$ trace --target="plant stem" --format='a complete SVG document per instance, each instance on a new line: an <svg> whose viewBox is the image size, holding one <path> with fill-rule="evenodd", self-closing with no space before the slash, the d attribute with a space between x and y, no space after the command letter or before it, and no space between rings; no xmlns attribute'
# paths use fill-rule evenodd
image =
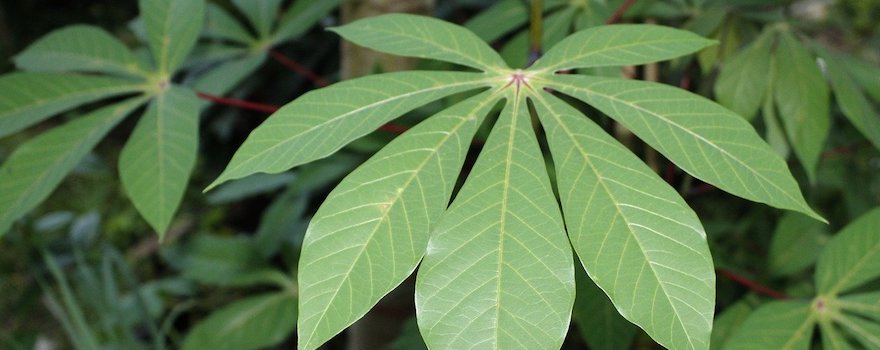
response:
<svg viewBox="0 0 880 350"><path fill-rule="evenodd" d="M784 293L777 291L745 277L725 269L717 268L716 272L728 279L734 282L744 286L753 291L776 299L783 300L791 298Z"/></svg>
<svg viewBox="0 0 880 350"><path fill-rule="evenodd" d="M324 79L314 72L275 50L270 50L269 53L270 57L287 68L303 76L310 81L316 86L320 87L324 87L330 84L327 80Z"/></svg>
<svg viewBox="0 0 880 350"><path fill-rule="evenodd" d="M627 0L620 5L610 17L606 20L606 24L613 24L619 21L625 13L630 7L636 3L636 0Z"/></svg>

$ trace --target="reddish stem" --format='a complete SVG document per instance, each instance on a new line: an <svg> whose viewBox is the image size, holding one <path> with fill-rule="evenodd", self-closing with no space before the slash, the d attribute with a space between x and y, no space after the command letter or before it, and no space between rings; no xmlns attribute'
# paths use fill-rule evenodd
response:
<svg viewBox="0 0 880 350"><path fill-rule="evenodd" d="M272 58L289 69L303 76L309 80L315 85L319 87L323 87L329 85L330 83L309 69L305 67L275 50L270 50L269 53Z"/></svg>
<svg viewBox="0 0 880 350"><path fill-rule="evenodd" d="M218 104L237 107L247 109L269 113L273 113L280 108L277 106L258 103L237 99L223 97L212 95L202 92L197 92L197 96L202 99L210 101Z"/></svg>
<svg viewBox="0 0 880 350"><path fill-rule="evenodd" d="M715 270L717 272L726 278L734 282L744 286L751 290L761 294L763 294L776 299L783 300L791 298L788 295L770 288L731 271L719 268Z"/></svg>
<svg viewBox="0 0 880 350"><path fill-rule="evenodd" d="M617 8L613 14L606 20L606 24L612 24L618 22L629 8L635 4L637 0L627 0Z"/></svg>

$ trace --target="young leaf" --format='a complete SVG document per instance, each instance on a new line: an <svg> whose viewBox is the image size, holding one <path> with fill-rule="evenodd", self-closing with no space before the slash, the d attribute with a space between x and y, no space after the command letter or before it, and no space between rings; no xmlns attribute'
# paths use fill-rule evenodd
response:
<svg viewBox="0 0 880 350"><path fill-rule="evenodd" d="M14 221L34 208L47 197L60 184L63 179L79 162L103 137L112 128L142 102L144 98L135 98L123 103L112 105L93 112L86 116L80 117L31 139L19 147L5 160L0 168L0 236L6 233Z"/></svg>
<svg viewBox="0 0 880 350"><path fill-rule="evenodd" d="M297 307L296 298L289 293L270 293L241 299L214 312L207 318L196 325L187 335L183 343L183 350L211 349L216 350L237 350L260 349L270 347L283 341L295 328L297 316Z"/></svg>
<svg viewBox="0 0 880 350"><path fill-rule="evenodd" d="M852 222L832 238L827 244L819 258L816 269L816 284L819 293L823 295L836 295L851 289L880 276L880 234L876 233L880 225L880 208L876 208Z"/></svg>
<svg viewBox="0 0 880 350"><path fill-rule="evenodd" d="M256 30L258 37L265 37L271 30L281 5L281 0L232 0L233 3L244 13Z"/></svg>
<svg viewBox="0 0 880 350"><path fill-rule="evenodd" d="M829 109L829 94L827 85L817 64L808 51L788 32L779 33L779 38L775 60L774 94L780 117L795 154L801 162L811 182L815 182L815 170L830 128Z"/></svg>
<svg viewBox="0 0 880 350"><path fill-rule="evenodd" d="M390 14L377 17L366 18L331 30L354 43L380 51L397 55L432 59L455 63L489 72L494 72L507 67L500 56L478 37L464 28L434 18L405 14Z"/></svg>
<svg viewBox="0 0 880 350"><path fill-rule="evenodd" d="M546 130L556 169L561 202L572 244L590 277L605 291L625 318L640 326L658 342L668 348L683 349L704 349L708 346L714 308L714 273L704 231L697 217L676 192L654 173L648 166L575 109L554 97L537 97L536 109Z"/></svg>
<svg viewBox="0 0 880 350"><path fill-rule="evenodd" d="M815 317L811 314L810 303L802 301L775 301L764 305L753 312L725 345L724 350L778 349L783 350L808 350L815 326Z"/></svg>
<svg viewBox="0 0 880 350"><path fill-rule="evenodd" d="M54 74L48 73L12 73L0 77L0 109L0 138L12 134L46 119L57 113L82 104L103 98L135 92L142 89L142 83L130 80L124 79L79 75Z"/></svg>
<svg viewBox="0 0 880 350"><path fill-rule="evenodd" d="M622 317L606 294L591 280L583 269L576 267L575 275L576 279L576 298L573 310L573 318L581 335L590 348L596 350L613 350L630 348L638 331L637 327Z"/></svg>
<svg viewBox="0 0 880 350"><path fill-rule="evenodd" d="M145 114L140 120L130 138L122 150L119 162L119 168L122 184L136 208L162 238L182 198L195 161L198 144L198 113L201 102L192 91L176 86L171 86L152 100Z"/></svg>
<svg viewBox="0 0 880 350"><path fill-rule="evenodd" d="M753 119L765 98L772 77L767 75L771 68L771 52L775 31L767 30L749 45L728 58L722 66L714 88L717 99L720 104L749 120Z"/></svg>
<svg viewBox="0 0 880 350"><path fill-rule="evenodd" d="M704 98L686 91L660 84L638 81L596 77L555 75L548 85L565 93L584 100L624 125L643 140L690 174L735 195L754 201L765 203L775 207L802 212L821 221L825 221L806 204L795 181L784 162L757 134L745 120L728 110Z"/></svg>
<svg viewBox="0 0 880 350"><path fill-rule="evenodd" d="M123 43L99 27L84 25L75 25L53 31L40 39L14 58L17 67L22 70L55 72L70 71L104 72L111 74L116 74L142 76L145 71L133 54Z"/></svg>
<svg viewBox="0 0 880 350"><path fill-rule="evenodd" d="M255 40L252 35L248 30L244 28L238 20L234 18L224 9L214 3L208 3L205 19L205 28L202 35L207 37L231 41L241 43L248 43Z"/></svg>
<svg viewBox="0 0 880 350"><path fill-rule="evenodd" d="M709 40L687 31L667 27L650 25L623 24L590 28L569 36L553 47L540 59L535 64L532 69L536 71L554 71L581 68L612 66L637 65L666 60L695 52L714 44L716 41Z"/></svg>
<svg viewBox="0 0 880 350"><path fill-rule="evenodd" d="M432 117L395 139L369 160L345 178L329 195L313 218L306 234L299 266L299 288L303 297L300 301L299 349L311 349L317 347L364 315L383 297L410 275L424 256L429 233L446 208L471 140L481 121L497 100L486 92L454 106Z"/></svg>
<svg viewBox="0 0 880 350"><path fill-rule="evenodd" d="M432 235L416 283L416 306L419 326L429 348L450 349L480 348L499 349L517 348L528 349L558 349L567 333L574 296L573 260L562 222L536 138L533 133L525 100L519 96L509 96L508 104L493 129L473 169L460 192Z"/></svg>
<svg viewBox="0 0 880 350"><path fill-rule="evenodd" d="M276 173L330 155L348 143L374 130L385 123L414 108L443 97L487 85L484 74L473 73L441 72L401 72L375 75L338 83L330 87L312 91L285 106L253 131L235 154L227 167L208 189L228 180L239 178L258 172Z"/></svg>
<svg viewBox="0 0 880 350"><path fill-rule="evenodd" d="M190 52L197 39L202 27L205 9L205 0L139 0L139 5L148 37L148 42L151 49L155 64L160 74L165 75L173 73L179 66Z"/></svg>
<svg viewBox="0 0 880 350"><path fill-rule="evenodd" d="M314 25L329 14L332 10L336 8L342 0L297 0L286 10L279 23L279 27L273 40L274 45L298 36Z"/></svg>

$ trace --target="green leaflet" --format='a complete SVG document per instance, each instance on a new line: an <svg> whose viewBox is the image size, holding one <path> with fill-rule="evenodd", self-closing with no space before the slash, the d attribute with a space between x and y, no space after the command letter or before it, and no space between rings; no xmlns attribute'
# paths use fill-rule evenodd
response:
<svg viewBox="0 0 880 350"><path fill-rule="evenodd" d="M876 349L880 348L880 323L876 323L860 317L841 316L835 320L845 330L855 338L866 349Z"/></svg>
<svg viewBox="0 0 880 350"><path fill-rule="evenodd" d="M576 285L576 299L574 304L572 317L577 325L580 334L592 350L608 350L627 349L631 347L638 331L637 327L622 317L606 294L591 280L583 269L575 267Z"/></svg>
<svg viewBox="0 0 880 350"><path fill-rule="evenodd" d="M0 166L0 237L6 233L13 222L34 208L41 202L60 184L63 179L79 162L112 128L135 108L143 102L144 98L135 98L125 102L109 106L95 111L86 116L80 117L40 135L19 146L11 156Z"/></svg>
<svg viewBox="0 0 880 350"><path fill-rule="evenodd" d="M465 25L466 28L483 40L489 42L493 41L501 37L505 34L523 25L528 19L528 8L524 2L517 0L501 0L491 7L481 12L469 20Z"/></svg>
<svg viewBox="0 0 880 350"><path fill-rule="evenodd" d="M567 333L574 293L573 259L539 147L532 131L529 116L524 98L510 94L510 99L462 189L432 235L416 282L416 306L419 326L429 348L446 349L484 348L491 349L558 349Z"/></svg>
<svg viewBox="0 0 880 350"><path fill-rule="evenodd" d="M666 60L695 52L715 43L715 41L706 39L690 32L661 26L624 24L590 28L570 35L553 47L540 59L535 64L532 69L539 72L552 72L569 69L610 66L637 65Z"/></svg>
<svg viewBox="0 0 880 350"><path fill-rule="evenodd" d="M752 313L753 309L746 300L742 300L729 306L719 315L715 319L710 339L711 339L710 348L713 350L722 349L733 333L737 331L748 317Z"/></svg>
<svg viewBox="0 0 880 350"><path fill-rule="evenodd" d="M287 292L279 292L259 295L239 300L214 312L207 318L199 323L189 332L184 340L182 349L187 350L211 349L216 350L238 350L261 349L273 346L284 340L294 329L297 316L297 305L295 296Z"/></svg>
<svg viewBox="0 0 880 350"><path fill-rule="evenodd" d="M141 119L121 152L119 166L122 183L130 199L141 214L160 236L163 236L182 198L195 162L198 144L198 115L201 102L192 91L172 85L168 89L156 96Z"/></svg>
<svg viewBox="0 0 880 350"><path fill-rule="evenodd" d="M433 18L406 14L390 14L382 16L369 18L331 29L348 40L360 45L384 52L398 55L425 58L455 63L489 72L496 72L507 67L501 57L476 35L465 29Z"/></svg>
<svg viewBox="0 0 880 350"><path fill-rule="evenodd" d="M816 270L816 283L819 294L833 296L851 289L880 276L880 235L877 231L880 226L880 208L876 208L855 220L838 233L828 242L818 260Z"/></svg>
<svg viewBox="0 0 880 350"><path fill-rule="evenodd" d="M547 133L551 152L556 165L559 193L572 245L590 276L610 297L624 317L639 325L658 342L668 348L681 349L707 349L714 310L715 278L705 233L697 217L679 195L633 154L576 110L554 97L537 97L536 108Z"/></svg>
<svg viewBox="0 0 880 350"><path fill-rule="evenodd" d="M154 61L160 75L165 76L175 72L193 47L202 28L205 10L205 0L139 0L139 5L143 21L146 28L148 41Z"/></svg>
<svg viewBox="0 0 880 350"><path fill-rule="evenodd" d="M276 173L330 155L348 143L374 130L385 123L414 108L443 97L487 85L484 74L453 72L399 72L365 77L338 83L328 88L312 91L286 105L253 131L235 154L226 169L208 188L209 189L227 180L239 178L258 172Z"/></svg>
<svg viewBox="0 0 880 350"><path fill-rule="evenodd" d="M768 349L791 350L809 350L816 319L811 314L810 303L803 301L775 301L763 305L751 314L725 345L724 350L739 350Z"/></svg>
<svg viewBox="0 0 880 350"><path fill-rule="evenodd" d="M774 97L784 129L795 154L801 162L811 182L815 182L815 171L830 128L829 109L829 94L827 85L814 59L791 33L783 32L779 34L775 60Z"/></svg>
<svg viewBox="0 0 880 350"><path fill-rule="evenodd" d="M771 71L771 50L776 31L768 30L763 33L753 42L727 59L722 66L714 88L716 98L720 104L749 120L754 118L767 94L772 76L767 73Z"/></svg>
<svg viewBox="0 0 880 350"><path fill-rule="evenodd" d="M55 72L70 71L104 72L111 74L116 74L142 76L146 74L145 69L123 43L99 27L84 25L75 25L53 31L40 39L14 58L17 67L22 70Z"/></svg>
<svg viewBox="0 0 880 350"><path fill-rule="evenodd" d="M234 18L224 9L214 3L208 3L205 19L205 27L202 35L207 37L227 40L240 43L248 43L254 40L253 36L241 24L238 20Z"/></svg>
<svg viewBox="0 0 880 350"><path fill-rule="evenodd" d="M542 47L550 47L554 45L564 38L570 30L572 19L575 14L575 9L571 8L566 8L549 15L544 18L542 41ZM530 43L530 35L528 31L522 31L512 39L508 41L500 53L510 67L525 67L529 61Z"/></svg>
<svg viewBox="0 0 880 350"><path fill-rule="evenodd" d="M817 321L820 327L822 343L824 349L843 350L850 350L852 347L830 320L821 318Z"/></svg>
<svg viewBox="0 0 880 350"><path fill-rule="evenodd" d="M567 75L552 76L547 85L565 93L584 100L624 125L643 140L690 174L735 195L783 209L799 211L821 221L825 221L807 205L785 163L756 133L746 121L732 112L704 98L686 91L655 83L608 78Z"/></svg>
<svg viewBox="0 0 880 350"><path fill-rule="evenodd" d="M261 52L256 54L233 59L223 63L212 69L203 75L198 77L193 83L193 89L215 95L224 95L230 91L237 84L246 78L259 68L266 59L266 54ZM207 105L209 103L203 100L203 104Z"/></svg>
<svg viewBox="0 0 880 350"><path fill-rule="evenodd" d="M769 273L776 276L785 276L799 272L814 264L822 250L822 245L828 239L825 230L825 225L800 214L794 213L786 213L779 221L772 237L767 266Z"/></svg>
<svg viewBox="0 0 880 350"><path fill-rule="evenodd" d="M859 314L874 319L878 322L880 322L880 291L874 292L841 296L837 301L838 305L844 310Z"/></svg>
<svg viewBox="0 0 880 350"><path fill-rule="evenodd" d="M832 54L827 50L821 49L820 52L825 60L827 73L830 79L831 85L836 99L844 115L870 142L872 142L875 148L880 149L880 115L858 86L852 77L844 68L845 60L838 54Z"/></svg>
<svg viewBox="0 0 880 350"><path fill-rule="evenodd" d="M270 33L281 5L281 0L231 0L252 23L256 31L257 37L265 37Z"/></svg>
<svg viewBox="0 0 880 350"><path fill-rule="evenodd" d="M300 300L299 349L314 349L361 317L383 297L412 273L424 255L429 233L445 210L472 138L482 120L498 99L486 92L439 113L395 139L369 160L346 177L324 201L307 230L300 261L299 288L304 297Z"/></svg>
<svg viewBox="0 0 880 350"><path fill-rule="evenodd" d="M66 75L47 73L12 73L0 77L0 109L0 138L12 134L44 120L57 113L76 106L103 98L135 92L143 88L142 83L126 79L78 75Z"/></svg>
<svg viewBox="0 0 880 350"><path fill-rule="evenodd" d="M337 7L342 0L296 0L285 12L281 19L277 30L273 40L273 44L277 44L298 36L313 26Z"/></svg>

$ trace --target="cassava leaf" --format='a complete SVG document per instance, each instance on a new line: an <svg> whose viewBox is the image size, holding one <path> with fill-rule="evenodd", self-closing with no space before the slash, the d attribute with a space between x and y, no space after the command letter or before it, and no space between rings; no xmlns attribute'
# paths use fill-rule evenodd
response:
<svg viewBox="0 0 880 350"><path fill-rule="evenodd" d="M198 144L198 113L201 102L192 91L173 85L155 97L140 120L120 155L119 168L122 183L130 199L141 214L160 236L163 236L182 198L195 162Z"/></svg>
<svg viewBox="0 0 880 350"><path fill-rule="evenodd" d="M202 28L205 12L205 0L139 0L139 6L147 34L148 41L156 67L160 75L167 75L173 73L185 59L195 43Z"/></svg>
<svg viewBox="0 0 880 350"><path fill-rule="evenodd" d="M828 239L825 230L825 225L800 214L794 213L786 213L779 221L772 237L767 264L768 272L777 276L783 276L796 273L814 264L822 250L822 245Z"/></svg>
<svg viewBox="0 0 880 350"><path fill-rule="evenodd" d="M432 59L455 63L489 72L497 71L506 67L500 56L478 37L464 28L434 18L407 14L390 14L381 16L366 18L331 30L354 43L380 51L397 55Z"/></svg>
<svg viewBox="0 0 880 350"><path fill-rule="evenodd" d="M205 27L202 35L212 38L227 40L240 43L248 43L256 39L243 27L239 21L231 16L225 9L214 3L208 3L206 11L205 22Z"/></svg>
<svg viewBox="0 0 880 350"><path fill-rule="evenodd" d="M815 60L793 35L787 32L779 33L775 60L774 92L774 96L782 123L795 154L801 162L811 182L815 182L815 171L830 128L828 87Z"/></svg>
<svg viewBox="0 0 880 350"><path fill-rule="evenodd" d="M216 350L236 350L259 349L270 347L284 340L295 329L297 314L297 304L295 296L286 292L279 292L259 295L241 299L214 312L207 318L199 323L189 332L184 340L182 349L187 350L209 349Z"/></svg>
<svg viewBox="0 0 880 350"><path fill-rule="evenodd" d="M613 350L630 348L638 332L638 328L620 315L614 305L605 293L591 280L583 269L576 267L575 275L576 279L576 299L574 304L572 317L577 325L581 335L590 348L596 350Z"/></svg>
<svg viewBox="0 0 880 350"><path fill-rule="evenodd" d="M486 92L441 112L395 139L369 160L345 178L326 199L312 220L306 234L300 261L299 284L303 297L300 301L299 349L314 349L361 317L383 297L410 275L424 255L429 233L446 207L472 138L483 118L497 100Z"/></svg>
<svg viewBox="0 0 880 350"><path fill-rule="evenodd" d="M818 260L815 274L818 293L825 295L835 295L849 290L873 279L880 277L880 235L877 230L880 226L880 207L875 209L863 215L848 225L838 233L828 242Z"/></svg>
<svg viewBox="0 0 880 350"><path fill-rule="evenodd" d="M22 70L55 72L66 71L81 71L140 76L145 75L145 69L126 46L101 28L87 25L75 25L53 31L32 44L14 58L17 67Z"/></svg>
<svg viewBox="0 0 880 350"><path fill-rule="evenodd" d="M727 59L721 67L719 75L714 87L715 95L719 103L749 120L753 119L766 96L772 76L768 76L772 64L771 53L775 32L767 30L754 41Z"/></svg>
<svg viewBox="0 0 880 350"><path fill-rule="evenodd" d="M871 321L860 317L855 317L844 315L836 319L837 323L841 325L843 329L847 330L865 349L875 349L880 348L880 323Z"/></svg>
<svg viewBox="0 0 880 350"><path fill-rule="evenodd" d="M143 83L125 79L82 75L42 73L12 73L0 77L0 109L0 138L12 134L44 120L57 113L76 106L103 98L135 92L143 89Z"/></svg>
<svg viewBox="0 0 880 350"><path fill-rule="evenodd" d="M419 326L429 348L451 349L474 348L504 349L511 348L534 349L558 349L567 333L574 296L573 259L539 147L533 132L525 100L510 93L508 103L493 129L473 169L460 192L430 238L426 256L419 270L416 285L416 307Z"/></svg>
<svg viewBox="0 0 880 350"><path fill-rule="evenodd" d="M863 93L852 77L843 66L846 61L840 54L832 53L828 50L821 49L820 52L825 60L825 66L836 99L845 117L873 144L875 148L880 149L880 114Z"/></svg>
<svg viewBox="0 0 880 350"><path fill-rule="evenodd" d="M266 58L266 54L261 52L255 54L233 59L223 63L205 73L204 75L200 76L193 82L193 86L196 90L210 94L217 95L224 95L235 87L236 85L249 76L265 62Z"/></svg>
<svg viewBox="0 0 880 350"><path fill-rule="evenodd" d="M401 72L375 75L338 83L330 87L310 92L283 107L252 132L244 143L235 154L227 167L208 189L228 180L239 178L258 172L276 173L330 155L348 143L408 111L434 100L456 93L488 85L484 74L451 72Z"/></svg>
<svg viewBox="0 0 880 350"><path fill-rule="evenodd" d="M732 112L706 99L687 91L656 83L608 78L567 75L555 75L547 85L589 103L627 127L643 140L690 174L735 195L783 209L799 211L821 221L825 221L807 205L785 163L757 134L745 120Z"/></svg>
<svg viewBox="0 0 880 350"><path fill-rule="evenodd" d="M337 7L342 0L297 0L287 10L282 17L277 31L272 43L276 44L293 38L298 36L313 26Z"/></svg>
<svg viewBox="0 0 880 350"><path fill-rule="evenodd" d="M125 102L105 107L55 128L32 139L20 146L5 160L0 168L0 236L7 232L12 223L38 205L60 184L63 179L80 161L114 126L143 102L144 98L135 98Z"/></svg>
<svg viewBox="0 0 880 350"><path fill-rule="evenodd" d="M704 231L697 217L676 192L661 179L642 161L576 110L553 96L537 97L536 108L547 133L551 152L556 164L557 182L571 242L590 277L607 293L623 316L644 329L658 342L668 348L681 349L708 349L714 306L714 270Z"/></svg>
<svg viewBox="0 0 880 350"><path fill-rule="evenodd" d="M746 300L742 300L729 306L715 318L711 335L710 349L714 350L718 349L722 349L733 333L737 331L748 317L752 313L753 309Z"/></svg>
<svg viewBox="0 0 880 350"><path fill-rule="evenodd" d="M235 4L250 21L256 31L257 37L266 37L270 32L274 24L281 5L281 0L231 0Z"/></svg>
<svg viewBox="0 0 880 350"><path fill-rule="evenodd" d="M837 301L838 305L844 310L868 317L880 322L880 291L875 292L864 293L841 296Z"/></svg>
<svg viewBox="0 0 880 350"><path fill-rule="evenodd" d="M725 345L724 350L750 350L758 348L763 349L796 350L808 350L815 326L815 317L811 314L810 303L803 301L775 301L766 304L754 311Z"/></svg>
<svg viewBox="0 0 880 350"><path fill-rule="evenodd" d="M662 26L634 24L622 24L589 28L569 36L553 47L533 66L532 70L552 72L569 69L610 66L636 65L666 60L696 52L716 42L709 40L687 31Z"/></svg>

